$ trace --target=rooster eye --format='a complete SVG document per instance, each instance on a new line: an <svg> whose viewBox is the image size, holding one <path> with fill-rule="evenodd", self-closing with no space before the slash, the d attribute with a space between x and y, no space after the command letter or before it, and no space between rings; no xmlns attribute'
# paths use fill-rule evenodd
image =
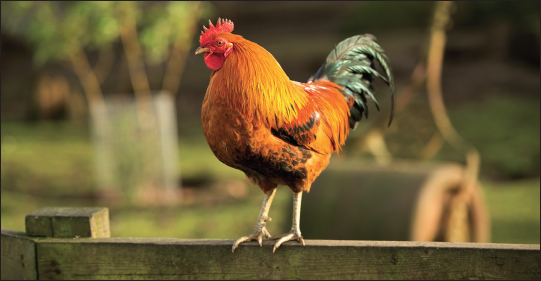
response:
<svg viewBox="0 0 541 281"><path fill-rule="evenodd" d="M217 44L218 46L222 46L223 45L223 41L218 41Z"/></svg>

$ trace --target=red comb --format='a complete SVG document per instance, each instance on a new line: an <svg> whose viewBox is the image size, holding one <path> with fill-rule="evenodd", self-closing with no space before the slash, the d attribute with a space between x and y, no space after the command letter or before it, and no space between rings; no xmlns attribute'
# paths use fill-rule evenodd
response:
<svg viewBox="0 0 541 281"><path fill-rule="evenodd" d="M205 26L203 26L203 30L201 35L200 38L200 46L204 46L208 44L210 41L213 35L226 32L232 32L234 28L234 24L230 20L224 19L226 20L223 20L219 18L215 27L209 19L209 26L208 30Z"/></svg>

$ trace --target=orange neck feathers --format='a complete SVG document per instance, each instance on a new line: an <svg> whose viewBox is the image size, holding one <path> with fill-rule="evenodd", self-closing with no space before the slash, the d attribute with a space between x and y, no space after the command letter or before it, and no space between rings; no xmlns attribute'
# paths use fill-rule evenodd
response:
<svg viewBox="0 0 541 281"><path fill-rule="evenodd" d="M209 89L215 93L215 97L221 97L230 103L231 107L239 111L247 118L265 123L269 126L278 127L289 123L299 115L300 110L309 104L308 97L300 91L299 86L292 82L272 55L259 45L244 39L240 36L228 33L224 33L219 36L233 43L233 50L224 63L221 69L213 72Z"/></svg>

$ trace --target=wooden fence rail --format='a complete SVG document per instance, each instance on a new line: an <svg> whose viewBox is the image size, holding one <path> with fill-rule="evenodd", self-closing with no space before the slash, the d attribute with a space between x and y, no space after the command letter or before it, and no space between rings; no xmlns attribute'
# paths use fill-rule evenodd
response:
<svg viewBox="0 0 541 281"><path fill-rule="evenodd" d="M301 279L527 279L540 279L540 245L476 243L412 242L306 240L306 247L294 242L287 242L272 254L272 241L264 242L262 248L255 242L243 243L235 252L231 253L232 240L151 239L145 238L92 238L92 232L82 236L76 233L77 229L88 229L81 226L81 217L88 217L88 223L100 226L93 228L101 233L110 233L102 227L109 222L103 213L105 209L66 209L56 212L52 209L37 211L51 216L52 224L40 223L53 228L49 237L30 236L25 233L2 229L1 239L2 279ZM64 236L69 228L76 232L69 238L54 238L55 227L62 227ZM27 216L27 230L32 222L40 221L28 217L36 217L34 213ZM70 210L79 215L78 219L66 219ZM56 216L62 216L61 223L54 224ZM72 221L78 223L77 227L65 226Z"/></svg>

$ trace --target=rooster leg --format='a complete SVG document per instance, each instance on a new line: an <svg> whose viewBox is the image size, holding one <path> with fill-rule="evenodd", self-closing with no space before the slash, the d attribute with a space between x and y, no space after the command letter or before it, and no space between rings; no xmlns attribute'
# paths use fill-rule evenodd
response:
<svg viewBox="0 0 541 281"><path fill-rule="evenodd" d="M265 195L261 210L253 233L247 236L242 237L237 240L234 244L232 248L233 253L240 243L253 240L257 240L260 246L262 246L262 239L263 235L268 238L271 236L265 227L267 221L271 221L271 217L268 217L268 213L276 191L275 187L270 193Z"/></svg>
<svg viewBox="0 0 541 281"><path fill-rule="evenodd" d="M302 191L293 195L293 213L292 228L290 232L285 234L270 237L269 239L279 239L275 243L273 250L273 254L277 248L283 243L287 241L294 240L298 240L302 245L306 245L300 231L300 211L302 196Z"/></svg>

